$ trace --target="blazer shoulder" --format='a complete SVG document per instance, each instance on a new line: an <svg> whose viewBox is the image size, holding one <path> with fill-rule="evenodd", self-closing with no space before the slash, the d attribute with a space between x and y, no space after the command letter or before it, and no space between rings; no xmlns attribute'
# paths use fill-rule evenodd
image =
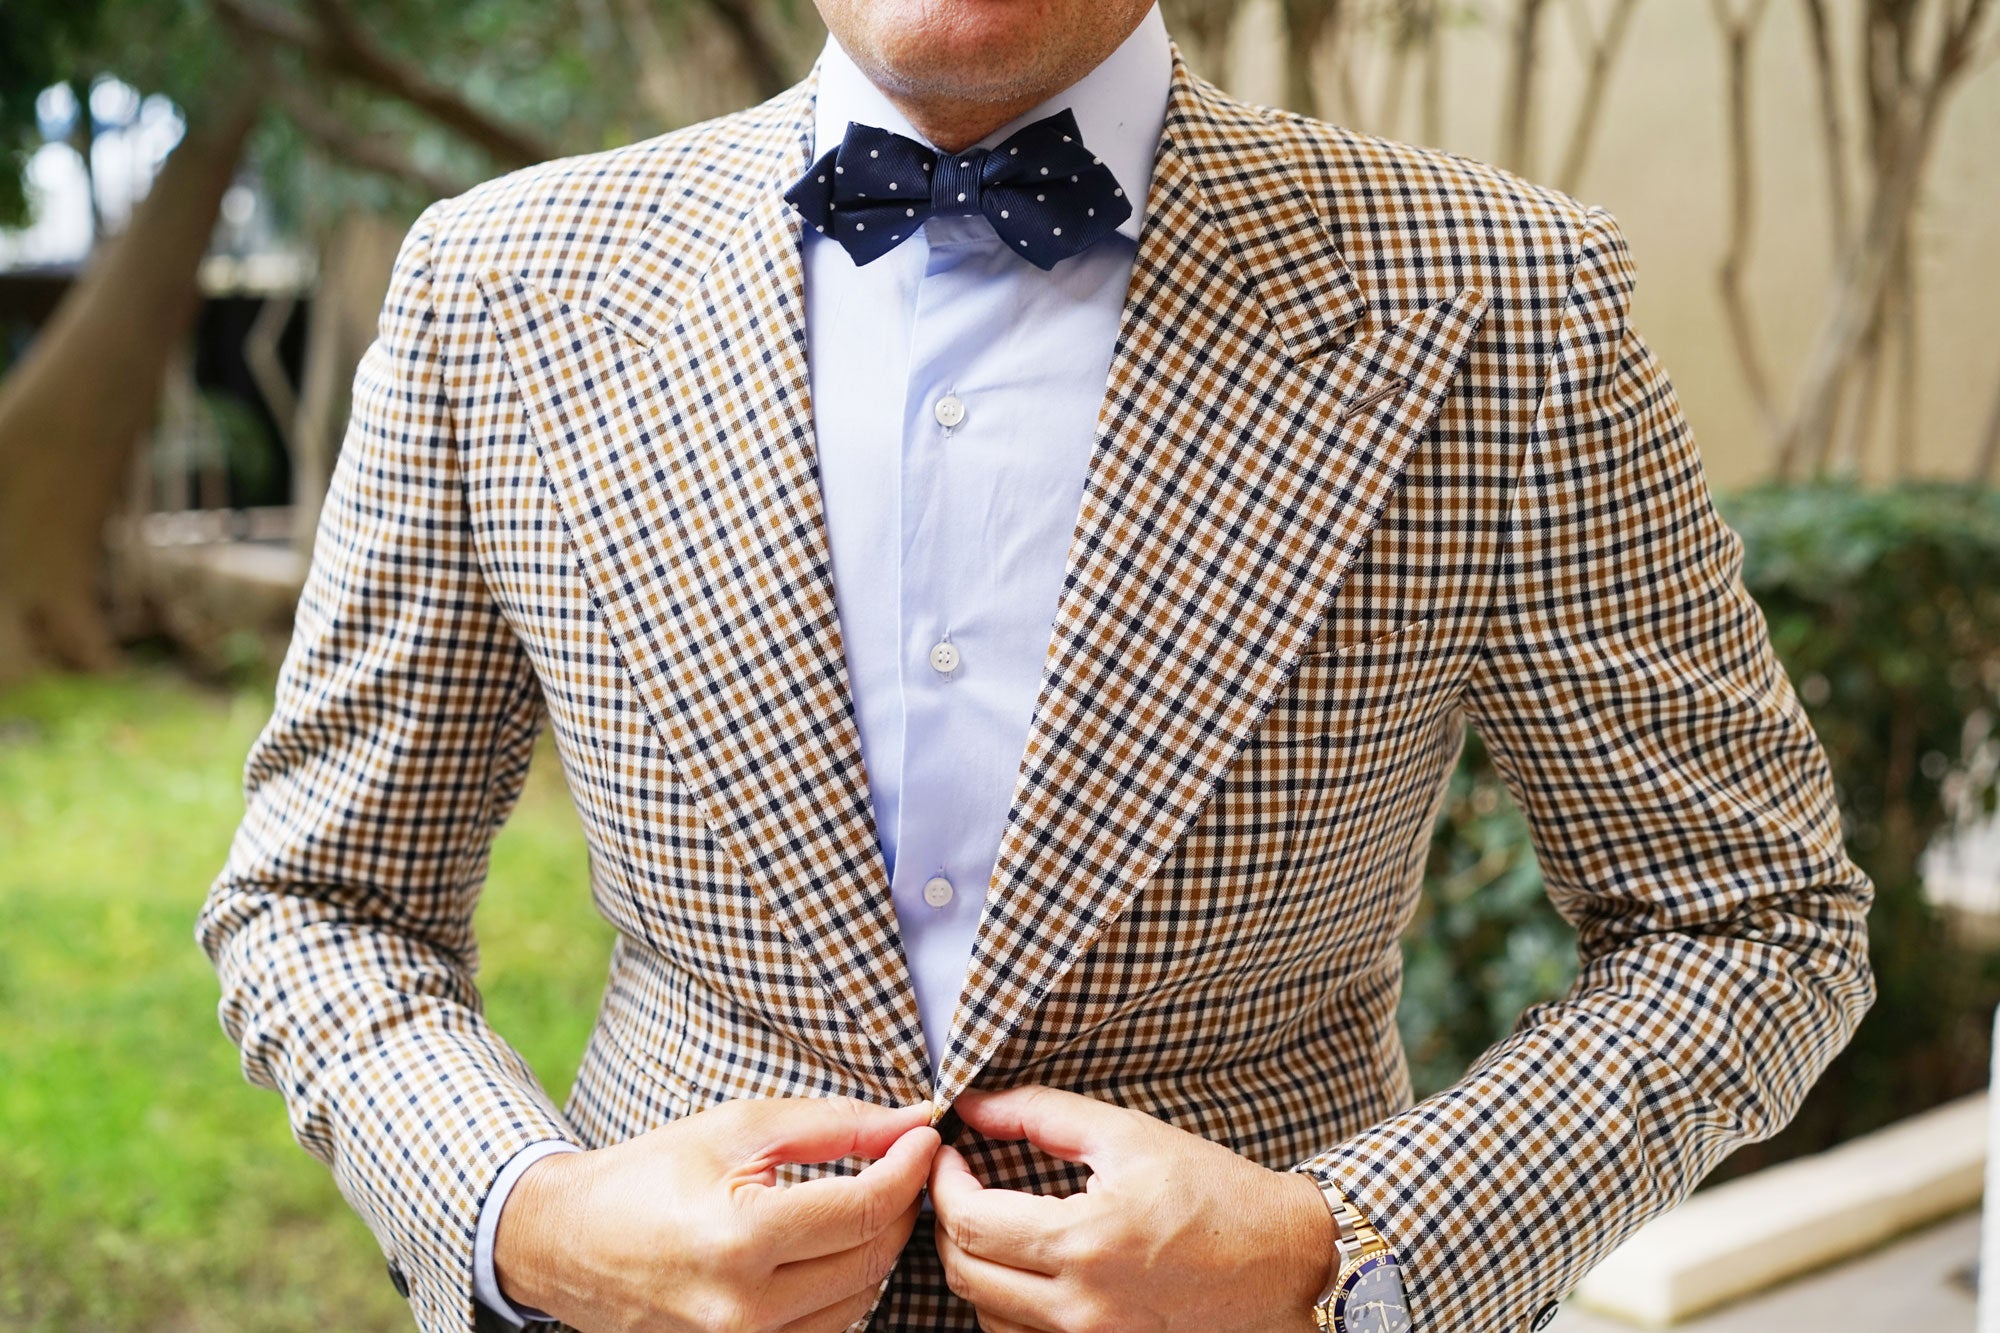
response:
<svg viewBox="0 0 2000 1333"><path fill-rule="evenodd" d="M1288 142L1292 160L1370 299L1412 312L1467 287L1480 289L1490 301L1489 319L1505 322L1517 314L1527 318L1544 337L1550 303L1560 304L1585 247L1597 210L1565 191L1532 180L1494 164L1451 151L1401 141L1275 109L1263 109L1273 133Z"/></svg>
<svg viewBox="0 0 2000 1333"><path fill-rule="evenodd" d="M767 140L772 132L772 102L624 145L550 160L492 178L456 196L431 204L417 225L428 235L433 273L441 288L461 288L492 270L515 273L563 300L577 300L662 213L695 194L713 203L743 189L766 167L747 145Z"/></svg>
<svg viewBox="0 0 2000 1333"><path fill-rule="evenodd" d="M1305 166L1334 184L1361 189L1371 200L1398 193L1421 198L1428 211L1441 202L1451 205L1448 216L1474 218L1482 222L1525 220L1554 226L1571 233L1581 231L1591 207L1565 191L1534 181L1495 164L1452 151L1379 136L1283 110L1267 110L1276 127L1295 141Z"/></svg>

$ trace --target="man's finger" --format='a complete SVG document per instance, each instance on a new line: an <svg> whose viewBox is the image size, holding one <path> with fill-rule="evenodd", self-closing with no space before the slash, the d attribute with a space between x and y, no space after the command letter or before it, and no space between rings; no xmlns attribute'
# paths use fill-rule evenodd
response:
<svg viewBox="0 0 2000 1333"><path fill-rule="evenodd" d="M851 1306L857 1297L871 1297L901 1255L917 1220L919 1209L914 1200L887 1228L852 1248L778 1266L767 1286L761 1311L772 1318L791 1321L808 1320ZM859 1310L848 1316L847 1324L859 1317ZM845 1328L845 1322L830 1327Z"/></svg>
<svg viewBox="0 0 2000 1333"><path fill-rule="evenodd" d="M1020 1269L1046 1274L1062 1272L1062 1243L1071 1201L1009 1190L984 1188L954 1147L940 1147L931 1165L930 1192L939 1230L948 1231L955 1245L973 1255Z"/></svg>
<svg viewBox="0 0 2000 1333"><path fill-rule="evenodd" d="M929 1123L932 1111L928 1102L898 1108L886 1107L848 1097L817 1099L775 1099L735 1104L741 1108L731 1146L738 1161L759 1169L782 1163L806 1164L832 1162L848 1156L879 1158L909 1130Z"/></svg>
<svg viewBox="0 0 2000 1333"><path fill-rule="evenodd" d="M1128 1132L1132 1117L1115 1105L1052 1087L1031 1085L999 1092L963 1094L954 1105L964 1123L990 1139L1025 1140L1047 1154L1069 1162L1096 1165L1092 1158L1117 1142L1123 1132Z"/></svg>
<svg viewBox="0 0 2000 1333"><path fill-rule="evenodd" d="M1055 1278L1009 1267L968 1253L956 1245L941 1227L935 1233L935 1243L952 1291L975 1306L985 1327L995 1322L1051 1333L1058 1327L1053 1321L1061 1314L1064 1289Z"/></svg>
<svg viewBox="0 0 2000 1333"><path fill-rule="evenodd" d="M778 1263L799 1262L851 1249L879 1235L914 1204L928 1176L930 1164L939 1142L936 1130L922 1124L897 1139L882 1156L855 1175L822 1177L790 1186L757 1192L753 1202L758 1233L768 1239L770 1256Z"/></svg>

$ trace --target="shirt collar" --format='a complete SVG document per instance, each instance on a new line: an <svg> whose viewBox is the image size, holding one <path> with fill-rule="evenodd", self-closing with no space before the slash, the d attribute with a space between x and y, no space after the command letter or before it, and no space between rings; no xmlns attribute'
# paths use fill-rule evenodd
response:
<svg viewBox="0 0 2000 1333"><path fill-rule="evenodd" d="M1127 39L1084 78L981 139L975 147L993 147L1022 127L1068 106L1075 116L1085 145L1109 167L1135 208L1117 231L1135 241L1139 237L1158 143L1161 136L1172 79L1172 55L1165 24L1156 4ZM830 34L818 62L813 159L839 145L851 120L927 142Z"/></svg>

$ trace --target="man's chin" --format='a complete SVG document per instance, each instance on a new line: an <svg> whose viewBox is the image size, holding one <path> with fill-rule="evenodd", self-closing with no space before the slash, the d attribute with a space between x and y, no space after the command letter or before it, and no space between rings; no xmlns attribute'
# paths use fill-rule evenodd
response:
<svg viewBox="0 0 2000 1333"><path fill-rule="evenodd" d="M897 88L925 96L951 95L979 101L1006 101L1021 96L1064 64L1063 53L1073 44L1063 30L1063 14L1045 0L945 0L941 4L916 0L896 0L869 10L866 33L874 60Z"/></svg>

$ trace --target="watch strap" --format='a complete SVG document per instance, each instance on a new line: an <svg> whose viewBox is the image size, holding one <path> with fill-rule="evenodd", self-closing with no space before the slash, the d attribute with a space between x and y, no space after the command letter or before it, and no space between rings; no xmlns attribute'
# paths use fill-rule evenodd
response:
<svg viewBox="0 0 2000 1333"><path fill-rule="evenodd" d="M1345 1279L1364 1261L1389 1253L1390 1248L1383 1237L1338 1188L1323 1184L1323 1191L1337 1225L1336 1248L1338 1256L1333 1277L1313 1309L1316 1328L1323 1333L1331 1333L1336 1327L1336 1309Z"/></svg>

